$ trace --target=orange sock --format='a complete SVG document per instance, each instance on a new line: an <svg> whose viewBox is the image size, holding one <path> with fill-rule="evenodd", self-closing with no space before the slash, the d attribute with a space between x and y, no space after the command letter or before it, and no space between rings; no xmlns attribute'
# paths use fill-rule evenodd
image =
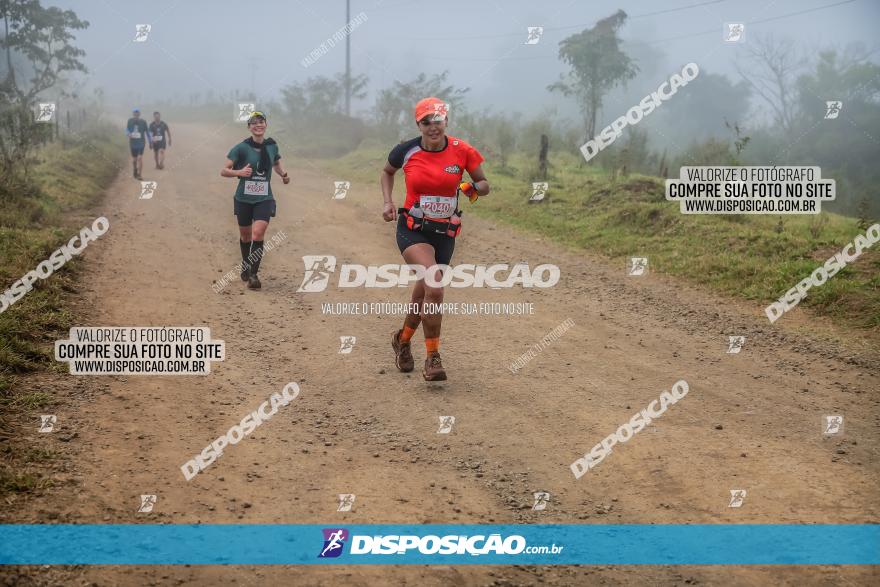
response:
<svg viewBox="0 0 880 587"><path fill-rule="evenodd" d="M399 338L400 342L409 342L412 337L417 330L406 325L405 324Z"/></svg>
<svg viewBox="0 0 880 587"><path fill-rule="evenodd" d="M439 336L434 338L426 338L425 341L426 348L428 353L439 352L440 340Z"/></svg>

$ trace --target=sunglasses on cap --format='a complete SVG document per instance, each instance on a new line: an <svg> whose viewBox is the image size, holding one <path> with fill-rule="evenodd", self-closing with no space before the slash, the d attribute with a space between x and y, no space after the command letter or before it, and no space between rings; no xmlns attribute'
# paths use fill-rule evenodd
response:
<svg viewBox="0 0 880 587"><path fill-rule="evenodd" d="M262 112L256 111L250 114L248 121L248 125L256 123L258 119L262 119L263 122L266 122L266 116Z"/></svg>

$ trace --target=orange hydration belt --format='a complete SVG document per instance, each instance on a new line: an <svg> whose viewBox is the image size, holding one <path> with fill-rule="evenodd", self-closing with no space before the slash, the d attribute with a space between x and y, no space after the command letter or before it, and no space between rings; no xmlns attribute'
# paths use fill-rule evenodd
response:
<svg viewBox="0 0 880 587"><path fill-rule="evenodd" d="M405 216L407 228L413 231L417 231L438 234L442 234L454 238L458 236L461 230L461 220L462 212L457 209L450 218L437 218L437 219L425 217L422 211L421 215L412 215L406 208L399 208L397 212Z"/></svg>

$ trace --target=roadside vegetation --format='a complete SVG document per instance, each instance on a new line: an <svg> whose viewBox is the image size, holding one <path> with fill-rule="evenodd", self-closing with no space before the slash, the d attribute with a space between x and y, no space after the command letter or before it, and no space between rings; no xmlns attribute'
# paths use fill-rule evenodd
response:
<svg viewBox="0 0 880 587"><path fill-rule="evenodd" d="M102 101L100 91L82 98L68 76L86 71L80 59L85 54L73 45L76 31L89 26L72 12L44 6L35 0L13 0L0 4L0 30L9 33L0 37L0 157L0 293L4 292L93 220L91 213L125 161L121 133L101 121ZM32 290L0 312L0 495L38 489L48 484L40 466L54 458L53 452L34 446L21 431L26 428L35 433L39 424L38 415L55 401L49 391L25 384L23 376L47 369L59 369L52 356L53 343L76 322L71 303L77 291L77 275L82 262L75 257L45 280L37 280Z"/></svg>

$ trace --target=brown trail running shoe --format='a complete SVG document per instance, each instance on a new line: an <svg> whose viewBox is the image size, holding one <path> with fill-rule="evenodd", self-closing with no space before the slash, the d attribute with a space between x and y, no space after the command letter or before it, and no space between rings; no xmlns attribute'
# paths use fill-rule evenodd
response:
<svg viewBox="0 0 880 587"><path fill-rule="evenodd" d="M392 334L392 346L396 356L395 363L400 372L411 372L414 368L414 361L411 352L411 346L409 342L403 343L399 339L402 330L398 330Z"/></svg>
<svg viewBox="0 0 880 587"><path fill-rule="evenodd" d="M247 286L249 289L256 290L261 288L261 283L256 274L251 274L248 279L248 283Z"/></svg>
<svg viewBox="0 0 880 587"><path fill-rule="evenodd" d="M446 373L442 365L440 355L437 351L429 355L426 359L423 374L425 381L445 381L447 378Z"/></svg>

